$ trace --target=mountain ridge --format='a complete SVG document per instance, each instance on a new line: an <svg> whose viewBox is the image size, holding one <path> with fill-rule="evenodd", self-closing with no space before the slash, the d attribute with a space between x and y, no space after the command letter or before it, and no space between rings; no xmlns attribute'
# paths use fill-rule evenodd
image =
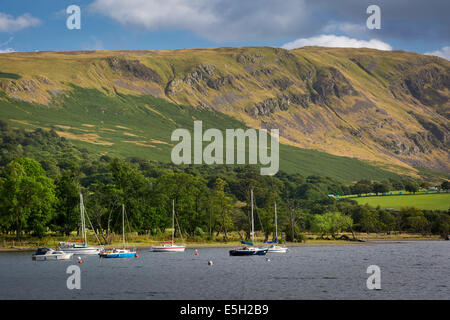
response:
<svg viewBox="0 0 450 320"><path fill-rule="evenodd" d="M308 47L290 50L268 47L184 49L170 51L108 51L9 53L0 55L0 91L10 98L51 107L53 101L71 92L71 84L86 88L96 89L109 96L118 97L122 94L151 95L178 105L221 112L255 128L279 128L282 143L302 148L317 150L340 156L347 156L380 163L414 172L416 167L448 173L449 114L450 64L446 59L401 51L380 51L372 49L360 49Z"/></svg>

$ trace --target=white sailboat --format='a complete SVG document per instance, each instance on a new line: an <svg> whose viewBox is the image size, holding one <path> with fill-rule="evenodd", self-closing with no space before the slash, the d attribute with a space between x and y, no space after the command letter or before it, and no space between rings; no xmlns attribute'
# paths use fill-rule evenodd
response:
<svg viewBox="0 0 450 320"><path fill-rule="evenodd" d="M97 254L104 249L101 247L89 247L87 244L87 238L85 220L85 209L83 201L83 197L80 192L80 209L82 238L81 241L67 241L59 243L59 250L63 250L64 252L76 254L85 255Z"/></svg>
<svg viewBox="0 0 450 320"><path fill-rule="evenodd" d="M163 242L163 245L159 246L152 246L152 252L184 252L186 247L187 246L181 245L175 245L174 242L175 221L175 214L174 199L172 203L173 204L172 208L173 213L172 222L172 240L167 242Z"/></svg>
<svg viewBox="0 0 450 320"><path fill-rule="evenodd" d="M279 246L278 243L277 223L277 215L276 202L274 203L275 215L275 237L274 241L265 243L274 243L269 247L268 252L269 253L286 253L288 250L288 248L284 246Z"/></svg>
<svg viewBox="0 0 450 320"><path fill-rule="evenodd" d="M260 255L264 255L268 252L268 248L259 248L254 246L254 227L253 206L253 190L251 190L251 232L252 242L240 241L244 244L249 246L242 247L244 248L233 249L229 251L230 256L241 256Z"/></svg>

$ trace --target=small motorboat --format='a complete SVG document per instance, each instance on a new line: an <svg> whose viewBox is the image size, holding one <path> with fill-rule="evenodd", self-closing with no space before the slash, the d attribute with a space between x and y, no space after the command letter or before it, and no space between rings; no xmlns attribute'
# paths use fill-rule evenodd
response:
<svg viewBox="0 0 450 320"><path fill-rule="evenodd" d="M32 255L32 259L38 261L49 261L64 260L68 260L72 258L73 257L73 253L68 253L61 251L56 251L52 249L46 247L42 247L37 249L36 253Z"/></svg>
<svg viewBox="0 0 450 320"><path fill-rule="evenodd" d="M128 249L111 249L113 250L104 251L100 252L99 255L102 258L130 258L137 257L137 255L136 251L132 251Z"/></svg>

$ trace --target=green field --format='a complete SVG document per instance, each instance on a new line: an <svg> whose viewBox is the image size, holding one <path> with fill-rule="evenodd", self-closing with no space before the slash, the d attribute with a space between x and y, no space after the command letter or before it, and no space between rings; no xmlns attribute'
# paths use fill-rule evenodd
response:
<svg viewBox="0 0 450 320"><path fill-rule="evenodd" d="M386 196L375 196L352 198L360 204L368 204L374 207L379 206L383 208L389 208L400 209L404 207L415 207L420 209L431 210L448 210L450 207L450 193L443 193L423 194L424 193L415 195L411 194L398 195Z"/></svg>
<svg viewBox="0 0 450 320"><path fill-rule="evenodd" d="M217 128L223 131L228 128L246 128L245 124L222 113L213 110L184 107L147 95L138 96L121 94L109 96L95 89L86 89L74 86L72 91L56 99L48 106L36 104L10 98L0 93L0 119L9 122L12 126L33 129L40 127L54 130L75 144L99 155L105 154L121 157L136 157L149 160L169 162L172 148L175 143L170 140L171 134L176 128L186 128L192 132L194 120L203 120L203 132L208 128ZM312 175L329 176L346 183L365 178L376 180L399 177L395 174L355 158L341 157L317 151L302 149L286 145L280 145L280 170L290 173L299 173L305 176Z"/></svg>

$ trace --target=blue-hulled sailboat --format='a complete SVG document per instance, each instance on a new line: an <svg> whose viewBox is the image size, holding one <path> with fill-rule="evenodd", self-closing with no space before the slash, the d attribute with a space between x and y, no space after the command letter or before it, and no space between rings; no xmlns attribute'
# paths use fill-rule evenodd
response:
<svg viewBox="0 0 450 320"><path fill-rule="evenodd" d="M126 249L126 248L125 242L126 244L125 237L124 224L125 208L123 204L122 206L122 210L123 240L123 249L114 249L100 252L99 255L102 258L133 258L133 257L137 258L138 256L136 252L137 251Z"/></svg>

